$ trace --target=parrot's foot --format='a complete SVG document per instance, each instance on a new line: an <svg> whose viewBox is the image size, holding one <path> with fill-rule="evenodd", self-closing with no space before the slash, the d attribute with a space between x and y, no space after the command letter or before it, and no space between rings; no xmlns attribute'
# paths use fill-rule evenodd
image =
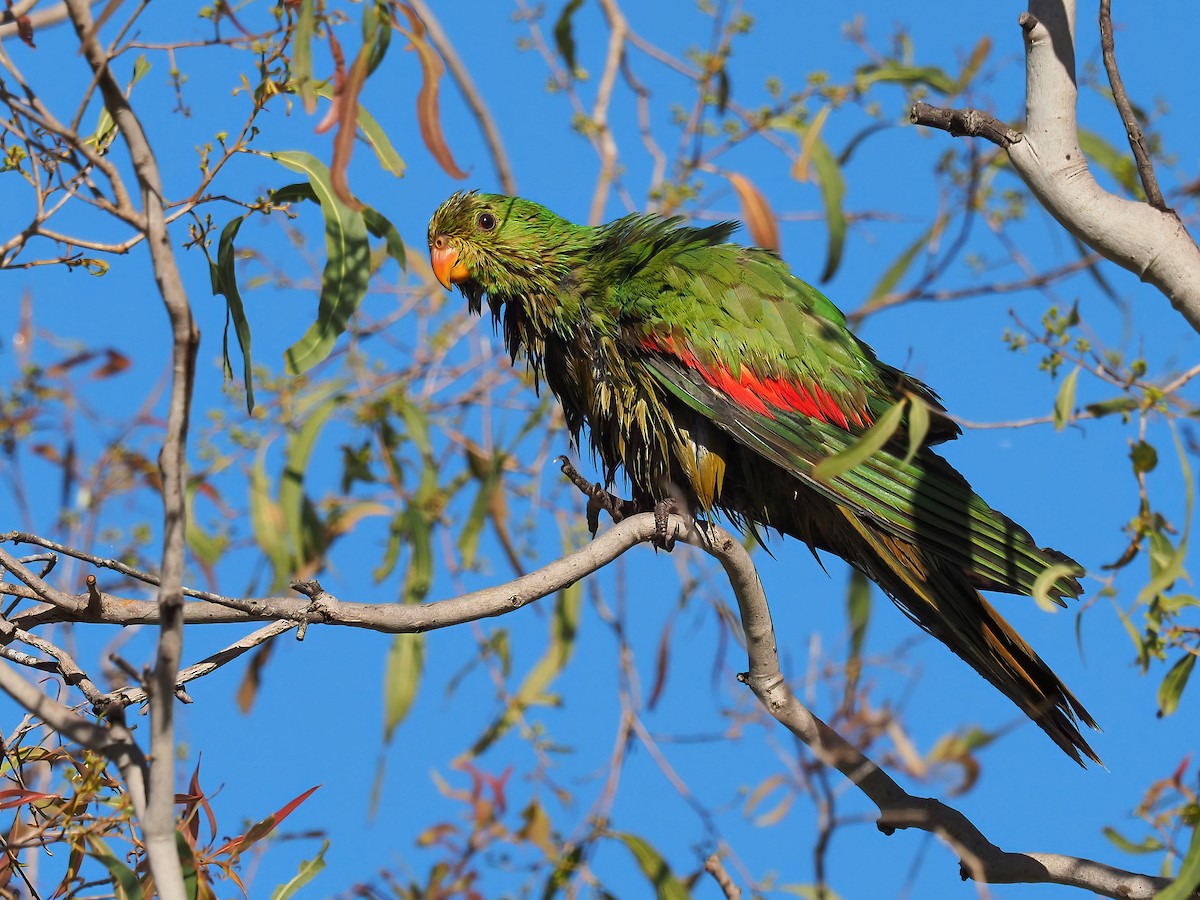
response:
<svg viewBox="0 0 1200 900"><path fill-rule="evenodd" d="M560 464L562 473L588 498L586 510L587 522L590 534L594 537L599 529L599 515L601 511L607 511L615 524L627 517L642 511L634 501L624 499L606 490L598 483L588 482L574 467L565 456L560 456L556 459Z"/></svg>
<svg viewBox="0 0 1200 900"><path fill-rule="evenodd" d="M667 552L671 552L675 544L675 538L670 529L669 519L670 515L679 513L678 504L673 498L658 501L654 507L656 534L653 542L654 546Z"/></svg>
<svg viewBox="0 0 1200 900"><path fill-rule="evenodd" d="M596 535L599 525L599 515L601 511L607 512L616 524L628 517L642 512L653 511L655 519L655 535L651 542L656 548L671 552L675 543L675 537L670 531L669 516L680 512L680 503L673 498L658 501L650 507L620 497L605 489L600 484L587 481L574 467L565 456L559 456L557 460L564 475L588 498L586 510L588 528L592 536Z"/></svg>

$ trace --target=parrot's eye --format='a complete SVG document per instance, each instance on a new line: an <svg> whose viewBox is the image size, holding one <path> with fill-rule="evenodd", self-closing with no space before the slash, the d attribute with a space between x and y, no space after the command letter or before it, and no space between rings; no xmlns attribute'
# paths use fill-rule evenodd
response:
<svg viewBox="0 0 1200 900"><path fill-rule="evenodd" d="M491 231L497 226L497 221L494 215L485 212L479 215L477 222L478 227L484 231Z"/></svg>

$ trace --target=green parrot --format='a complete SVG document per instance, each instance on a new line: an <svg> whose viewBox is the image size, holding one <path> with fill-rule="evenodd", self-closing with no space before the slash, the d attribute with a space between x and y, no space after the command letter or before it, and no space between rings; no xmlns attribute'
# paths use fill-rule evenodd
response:
<svg viewBox="0 0 1200 900"><path fill-rule="evenodd" d="M679 501L698 515L720 512L740 527L772 529L839 556L877 583L908 617L945 644L1015 703L1075 761L1099 760L1077 725L1097 726L1082 704L978 591L1031 595L1042 574L1044 594L1058 602L1081 595L1080 566L1062 553L1037 546L1027 531L983 501L956 470L929 448L961 433L929 387L886 363L848 330L843 314L772 252L729 242L736 222L693 228L678 218L633 214L599 227L579 226L526 199L470 191L452 195L432 215L428 236L433 273L447 289L456 284L476 315L485 302L513 360L524 355L537 386L544 382L559 400L576 447L584 430L609 486L623 467L639 510ZM908 461L907 419L883 448L849 471L828 479L813 473L818 463L854 444L867 429L906 396L929 410L925 445Z"/></svg>

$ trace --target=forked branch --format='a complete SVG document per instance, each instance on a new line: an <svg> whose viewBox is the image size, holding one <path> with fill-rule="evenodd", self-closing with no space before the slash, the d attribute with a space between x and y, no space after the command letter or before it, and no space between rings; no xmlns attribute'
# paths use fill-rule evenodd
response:
<svg viewBox="0 0 1200 900"><path fill-rule="evenodd" d="M1115 97L1138 161L1138 166L1149 202L1131 201L1104 190L1092 175L1078 142L1075 58L1075 0L1029 0L1029 11L1019 17L1026 48L1026 121L1023 133L1012 132L979 111L941 109L918 102L910 112L911 121L960 135L985 137L1005 149L1013 167L1041 204L1066 229L1097 252L1158 288L1196 331L1200 332L1200 250L1177 216L1161 198L1141 133L1116 68L1109 18L1102 12L1102 33L1107 25L1108 36L1104 53Z"/></svg>

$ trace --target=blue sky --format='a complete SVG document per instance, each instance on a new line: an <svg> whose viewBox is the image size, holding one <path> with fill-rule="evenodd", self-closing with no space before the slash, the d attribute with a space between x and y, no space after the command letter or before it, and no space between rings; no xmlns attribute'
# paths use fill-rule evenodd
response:
<svg viewBox="0 0 1200 900"><path fill-rule="evenodd" d="M388 637L313 627L304 642L279 641L254 713L243 717L232 702L243 669L236 664L196 684L180 722L188 772L199 757L225 827L271 811L316 783L324 785L288 822L294 831L324 829L333 840L326 869L305 896L336 896L384 866L427 866L413 842L418 831L446 814L431 773L465 786L448 765L498 712L493 687L478 669L448 698L432 674L390 746L381 749L380 685ZM1106 730L1093 743L1109 768L1080 771L1027 722L982 754L983 778L956 804L1005 849L1071 853L1138 869L1158 859L1125 857L1100 834L1106 824L1141 838L1129 815L1148 783L1171 772L1196 745L1194 689L1173 718L1155 718L1159 668L1146 678L1133 672L1133 647L1106 599L1084 617L1079 653L1073 609L1051 617L1021 598L1000 598L1000 609L1075 690ZM740 791L788 769L796 751L783 730L750 725L739 740L679 740L723 731L727 709L749 710L753 700L732 677L743 661L722 646L712 604L693 601L674 622L669 686L646 724L754 877L811 883L814 808L802 800L773 827L747 825ZM1057 433L1050 427L969 431L946 455L991 503L1094 570L1119 556L1138 500L1126 457L1133 430L1109 420ZM1036 351L1014 355L1000 339L1013 310L1034 325L1049 304L1046 295L1029 292L946 304L911 305L870 318L860 333L880 354L935 386L951 410L971 422L1006 421L1049 413L1057 386L1038 370ZM591 147L570 129L567 100L545 90L547 71L536 54L513 49L525 32L506 3L464 2L434 7L495 113L522 192L577 220L586 217L597 163ZM115 421L141 406L163 372L165 321L140 250L99 278L48 269L9 273L5 300L13 312L23 290L32 293L37 321L65 338L116 346L135 360L126 378L84 387ZM878 94L894 126L867 140L846 167L848 210L886 210L890 217L853 226L840 272L823 290L847 312L861 304L896 255L927 227L938 192L932 165L953 139L907 127L901 90ZM420 144L412 113L419 77L416 57L394 47L362 97L410 166L403 180L383 174L360 144L350 174L354 189L395 223L409 247L422 247L429 213L454 189L499 188L479 133L449 80L442 89L445 135L469 181L450 180ZM866 651L881 661L867 671L923 748L964 720L995 728L1022 720L1017 710L942 647L924 638L877 593ZM864 59L842 28L860 10L875 44L884 45L899 16L893 3L752 5L756 29L736 46L731 69L736 97L749 107L766 101L764 79L775 74L796 87L811 69L845 80ZM555 757L555 777L580 798L554 818L566 831L576 826L599 789L619 712L614 636L586 598L576 655L554 687L566 704L531 714L567 752ZM1200 7L1176 1L1166 15L1133 21L1131 8L1118 8L1118 48L1129 91L1143 105L1166 101L1153 130L1177 156L1159 175L1169 188L1194 176L1199 135L1178 61L1192 54ZM244 102L231 93L248 58L186 49L178 54L190 119L176 114L162 55L134 94L175 197L195 178L195 153ZM794 677L845 654L845 568L829 559L827 577L804 547L776 542L759 557L786 672ZM1015 121L1023 99L1018 5L936 2L906 23L918 62L954 71L983 35L994 42L987 74L973 101ZM1057 291L1064 306L1078 301L1096 340L1181 371L1193 363L1197 341L1160 295L1120 269L1106 268L1121 306L1081 277ZM699 867L713 836L640 747L625 769L612 826L644 835L683 873ZM869 821L838 831L829 859L828 883L846 898L897 895L927 837L903 833L884 839ZM637 548L620 565L629 586L628 626L643 690L653 681L656 641L677 600L680 559ZM426 662L444 676L471 657L479 634L506 626L513 636L515 684L544 651L547 614L528 610L497 623L429 635ZM259 289L246 294L257 360L280 374L282 351L303 332L316 306L312 291ZM240 412L221 392L220 341L224 305L209 293L207 264L195 251L181 256L203 338L197 384L197 423L213 407ZM790 179L786 159L764 148L746 147L727 160L767 192L777 212L819 212L818 189ZM632 27L677 55L708 40L709 22L689 3L626 4ZM81 65L64 30L40 36L38 50L4 45L51 102L69 96ZM366 531L359 551L343 548L323 584L344 599L395 600L399 576L372 584L380 533ZM634 131L633 95L619 85L611 111L629 192L642 202L651 168ZM328 159L330 137L313 135L316 120L278 106L261 123L260 149L306 149ZM824 264L826 232L819 218L783 224L782 253L800 276L815 279ZM1074 257L1070 240L1036 209L1013 233L1033 264L1044 268ZM1149 477L1153 496L1179 528L1185 524L1179 468L1164 428L1155 427L1161 467ZM684 82L634 54L634 66L655 92L655 133L673 147L669 104L692 99ZM579 89L590 99L605 54L598 6L585 2L574 24L580 63L593 77ZM292 180L273 163L246 155L232 162L222 193L248 196ZM254 874L251 896L264 896L318 846L304 841L273 847ZM959 889L953 856L931 845L909 896L948 896ZM646 884L615 842L592 861L619 896L644 896ZM148 10L140 37L147 42L209 33L205 24L165 7ZM49 533L58 510L54 472L31 457L24 462L38 499L35 529ZM1101 96L1084 89L1080 113L1083 125L1123 147L1119 119ZM277 230L250 223L242 232L248 244L302 273L301 259ZM532 767L528 746L511 734L478 763L489 772ZM363 305L377 319L393 310L405 279L389 264ZM838 148L866 122L850 106L831 115L825 135ZM188 634L190 661L245 631L228 626ZM540 561L560 551L556 523L546 514L532 537ZM1091 9L1078 24L1080 65L1100 61ZM435 598L490 583L486 573L436 581ZM228 593L253 579L248 552L221 573ZM1118 602L1128 605L1147 577L1142 562L1120 577ZM7 185L0 225L20 221L20 184ZM1050 887L1012 886L991 889L997 897L1064 896ZM978 222L971 249L993 259L1000 251ZM321 464L336 464L336 440L323 445L310 491L321 489ZM143 629L122 652L130 659L148 651L153 634ZM839 785L839 809L866 814L869 806ZM970 286L979 277L962 263L943 286ZM1081 404L1112 394L1086 378L1080 381ZM512 787L517 807L545 788L522 780ZM379 761L386 766L375 817L368 812ZM0 491L0 523L16 520L13 498ZM711 209L736 218L736 198L727 192ZM0 380L13 378L14 354L0 349ZM300 225L319 247L320 219L312 212ZM487 894L519 884L518 875L498 876ZM18 713L5 699L0 720L10 728ZM715 885L701 879L696 896L717 897ZM915 793L940 791L939 784L905 783ZM607 217L629 211L613 195ZM84 646L107 640L77 629ZM832 702L818 693L814 708L827 714ZM126 511L130 519L154 515L150 507ZM238 211L214 205L219 223ZM716 581L701 593L729 596Z"/></svg>

